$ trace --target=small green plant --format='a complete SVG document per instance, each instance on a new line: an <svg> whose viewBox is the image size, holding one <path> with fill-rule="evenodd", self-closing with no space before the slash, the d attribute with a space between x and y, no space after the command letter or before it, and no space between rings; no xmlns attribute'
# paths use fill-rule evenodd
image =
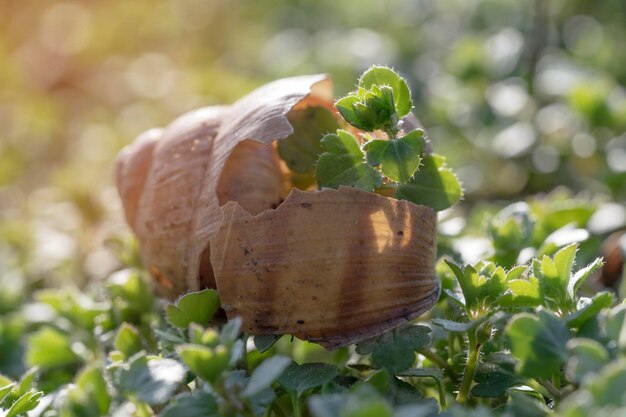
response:
<svg viewBox="0 0 626 417"><path fill-rule="evenodd" d="M429 206L436 210L442 210L456 203L462 196L462 190L458 179L446 165L444 157L426 152L427 140L422 129L404 131L402 118L409 114L413 105L407 82L390 68L375 66L365 72L359 79L357 89L335 103L336 108L347 123L363 132L360 139L347 130L339 129L334 133L328 133L321 140L323 152L318 158L316 175L318 186L336 188L343 185L356 187L369 191L392 191L394 197Z"/></svg>

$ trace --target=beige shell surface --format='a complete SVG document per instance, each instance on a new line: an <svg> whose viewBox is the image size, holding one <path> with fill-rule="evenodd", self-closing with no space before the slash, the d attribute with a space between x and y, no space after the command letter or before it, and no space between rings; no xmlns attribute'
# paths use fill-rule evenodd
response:
<svg viewBox="0 0 626 417"><path fill-rule="evenodd" d="M232 201L223 206L224 219L217 234L211 241L211 257L222 305L229 317L242 316L245 331L255 334L292 334L300 338L317 342L328 348L339 347L380 334L425 312L437 301L441 287L434 271L435 260L436 214L432 209L350 188L326 189L319 192L305 192L294 190L276 210L267 210L254 217Z"/></svg>
<svg viewBox="0 0 626 417"><path fill-rule="evenodd" d="M214 281L208 259L209 238L216 233L222 218L219 199L233 199L255 213L276 204L277 193L283 193L283 183L276 158L270 151L272 141L286 137L294 131L285 116L296 104L305 105L307 100L327 102L331 97L331 84L325 74L282 79L259 88L232 105L202 108L183 115L164 129L146 132L119 154L117 168L117 184L128 222L138 236L144 263L155 279L160 293L172 299L189 290L198 290L202 284L211 285ZM227 163L233 154L256 155L253 159L248 158L244 172L232 163Z"/></svg>

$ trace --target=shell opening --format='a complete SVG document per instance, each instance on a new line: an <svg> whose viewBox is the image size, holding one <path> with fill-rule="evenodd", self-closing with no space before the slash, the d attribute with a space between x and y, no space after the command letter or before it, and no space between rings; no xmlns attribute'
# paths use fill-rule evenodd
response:
<svg viewBox="0 0 626 417"><path fill-rule="evenodd" d="M235 201L246 211L254 215L268 209L277 207L281 203L284 193L284 183L276 148L253 140L245 140L238 143L228 157L218 181L217 190L219 205L222 206L230 201Z"/></svg>

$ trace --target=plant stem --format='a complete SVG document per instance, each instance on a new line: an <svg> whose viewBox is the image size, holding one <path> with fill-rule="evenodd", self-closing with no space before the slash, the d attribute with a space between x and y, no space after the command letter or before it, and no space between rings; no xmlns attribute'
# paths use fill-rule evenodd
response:
<svg viewBox="0 0 626 417"><path fill-rule="evenodd" d="M524 383L531 388L544 397L551 398L552 398L552 394L549 390L536 380L532 379L529 380Z"/></svg>
<svg viewBox="0 0 626 417"><path fill-rule="evenodd" d="M444 385L443 380L437 379L436 379L437 384L439 393L440 406L441 410L443 410L447 409L446 394L445 388Z"/></svg>
<svg viewBox="0 0 626 417"><path fill-rule="evenodd" d="M453 370L451 366L447 362L446 360L436 353L428 349L423 349L417 352L422 355L428 359L440 368L445 370L451 374L453 374Z"/></svg>
<svg viewBox="0 0 626 417"><path fill-rule="evenodd" d="M248 361L248 357L247 350L248 340L250 336L246 334L244 334L242 339L244 343L241 360L245 370L249 372L250 371Z"/></svg>
<svg viewBox="0 0 626 417"><path fill-rule="evenodd" d="M561 396L560 390L551 382L549 380L545 380L540 382L542 386L546 388L553 398L555 402L558 402Z"/></svg>
<svg viewBox="0 0 626 417"><path fill-rule="evenodd" d="M299 398L297 395L291 395L292 410L293 408L294 417L301 417L302 415Z"/></svg>
<svg viewBox="0 0 626 417"><path fill-rule="evenodd" d="M459 403L464 404L467 402L471 385L473 381L478 359L480 348L480 344L477 343L476 330L474 329L468 332L469 351L465 370L459 391L456 398Z"/></svg>

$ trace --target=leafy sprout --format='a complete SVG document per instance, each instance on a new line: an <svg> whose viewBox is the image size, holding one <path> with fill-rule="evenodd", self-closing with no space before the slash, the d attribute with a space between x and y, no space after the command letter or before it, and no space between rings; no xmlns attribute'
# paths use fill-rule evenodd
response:
<svg viewBox="0 0 626 417"><path fill-rule="evenodd" d="M443 210L455 204L463 195L461 186L456 176L445 164L445 160L442 156L426 153L426 139L423 129L415 129L399 136L402 131L401 118L411 113L412 101L407 82L389 67L373 66L360 77L357 89L335 103L336 108L347 123L364 132L364 142L361 146L356 136L346 130L326 134L321 141L324 152L319 156L316 174L318 186L336 188L343 185L373 191L381 187L394 189L394 197L425 205L437 210ZM377 131L385 132L386 138L374 137Z"/></svg>

